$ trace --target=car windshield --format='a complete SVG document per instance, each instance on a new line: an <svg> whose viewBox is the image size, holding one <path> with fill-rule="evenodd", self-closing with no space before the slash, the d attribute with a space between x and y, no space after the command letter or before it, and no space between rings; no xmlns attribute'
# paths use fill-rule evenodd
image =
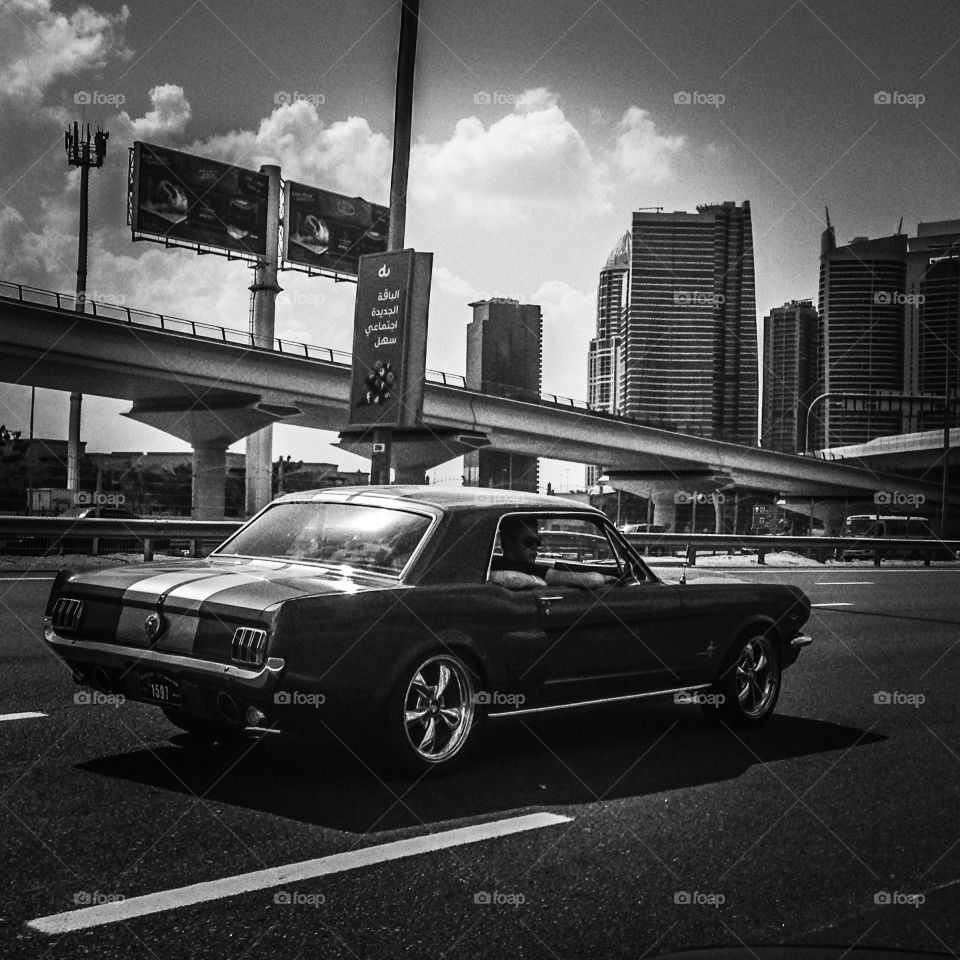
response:
<svg viewBox="0 0 960 960"><path fill-rule="evenodd" d="M430 517L405 510L349 503L303 502L286 502L273 505L220 547L213 555L237 555L305 562L335 563L373 572L399 575L422 540L431 523Z"/></svg>

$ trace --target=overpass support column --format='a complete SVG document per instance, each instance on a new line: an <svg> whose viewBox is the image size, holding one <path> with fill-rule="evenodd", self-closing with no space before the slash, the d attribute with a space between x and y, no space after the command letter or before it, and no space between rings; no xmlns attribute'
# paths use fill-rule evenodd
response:
<svg viewBox="0 0 960 960"><path fill-rule="evenodd" d="M654 513L653 522L656 524L662 524L667 526L667 531L671 533L683 532L676 530L676 506L673 490L668 494L654 494L652 498L654 506Z"/></svg>
<svg viewBox="0 0 960 960"><path fill-rule="evenodd" d="M67 488L72 491L78 491L80 487L80 450L81 410L82 394L71 392L70 397L68 437L67 476Z"/></svg>
<svg viewBox="0 0 960 960"><path fill-rule="evenodd" d="M224 517L226 467L226 451L228 444L224 442L196 443L193 450L192 520L220 520Z"/></svg>

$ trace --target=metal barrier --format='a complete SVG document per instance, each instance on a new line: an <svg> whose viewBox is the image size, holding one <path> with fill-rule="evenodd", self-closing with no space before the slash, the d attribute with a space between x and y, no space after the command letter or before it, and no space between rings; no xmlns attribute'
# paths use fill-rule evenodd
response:
<svg viewBox="0 0 960 960"><path fill-rule="evenodd" d="M865 538L793 536L738 536L730 534L693 534L635 533L624 535L626 540L638 548L663 547L672 548L672 552L684 550L688 565L695 565L698 550L728 551L737 548L758 553L758 564L765 565L766 554L786 550L798 550L823 562L831 557L840 558L845 554L868 554L877 567L885 556L913 553L928 566L932 559L960 560L960 541L945 541L926 539Z"/></svg>
<svg viewBox="0 0 960 960"><path fill-rule="evenodd" d="M197 521L182 519L118 519L43 517L0 517L0 553L37 556L57 555L64 552L87 553L96 557L115 544L114 552L142 552L145 560L152 560L155 552L165 552L174 543L187 545L178 549L178 553L194 557L203 556L222 542L240 526L243 521Z"/></svg>
<svg viewBox="0 0 960 960"><path fill-rule="evenodd" d="M102 542L133 541L148 560L165 545L187 543L188 556L200 556L222 542L244 522L239 520L199 521L184 519L118 519L43 517L0 517L0 555L12 548L18 553L30 549L32 539L35 547L41 545L45 555L62 550L77 541L89 542L89 553L98 556ZM783 550L799 550L822 561L842 553L855 553L870 556L878 567L884 556L912 553L929 565L932 559L960 559L960 541L913 539L788 536L739 536L728 534L633 533L624 535L626 540L639 549L666 548L672 553L684 552L689 565L695 565L698 551L727 551L739 549L758 553L758 564L765 564L766 554Z"/></svg>

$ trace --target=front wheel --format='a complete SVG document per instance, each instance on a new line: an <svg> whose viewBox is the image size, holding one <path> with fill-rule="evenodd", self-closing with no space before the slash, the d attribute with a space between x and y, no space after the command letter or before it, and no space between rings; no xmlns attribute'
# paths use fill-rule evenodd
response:
<svg viewBox="0 0 960 960"><path fill-rule="evenodd" d="M474 674L464 661L451 652L431 655L414 663L403 675L388 700L385 715L385 736L389 763L402 772L417 775L435 772L446 772L461 762L478 739L481 715L476 702Z"/></svg>
<svg viewBox="0 0 960 960"><path fill-rule="evenodd" d="M765 634L748 635L737 641L733 649L733 655L714 684L711 692L716 695L705 710L710 716L740 728L757 727L766 721L773 713L781 688L781 670L779 653L774 640Z"/></svg>

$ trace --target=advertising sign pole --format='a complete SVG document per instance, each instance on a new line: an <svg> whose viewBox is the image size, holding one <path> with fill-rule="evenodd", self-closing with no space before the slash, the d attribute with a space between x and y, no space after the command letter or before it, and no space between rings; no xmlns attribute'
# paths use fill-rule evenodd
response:
<svg viewBox="0 0 960 960"><path fill-rule="evenodd" d="M280 166L266 165L259 170L268 177L266 232L266 259L257 263L254 282L250 289L253 296L253 335L255 345L272 349L274 345L276 295L282 291L277 280L279 249L280 205ZM249 517L268 504L272 498L272 425L263 428L247 437L245 465L246 469L246 512Z"/></svg>
<svg viewBox="0 0 960 960"><path fill-rule="evenodd" d="M394 136L390 199L390 218L387 251L403 250L405 233L406 202L411 136L414 80L418 23L419 0L402 0L396 90ZM390 484L392 432L387 428L376 428L373 433L370 484Z"/></svg>

